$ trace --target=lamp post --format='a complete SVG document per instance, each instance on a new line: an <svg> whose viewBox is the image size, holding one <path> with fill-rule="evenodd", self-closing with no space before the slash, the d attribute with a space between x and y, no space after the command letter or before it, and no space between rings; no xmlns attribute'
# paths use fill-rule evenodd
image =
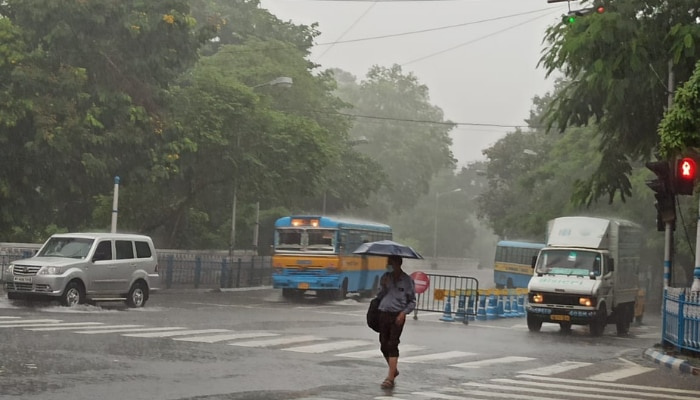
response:
<svg viewBox="0 0 700 400"><path fill-rule="evenodd" d="M437 262L437 249L438 227L438 210L439 200L440 196L447 194L459 192L461 191L461 188L457 188L447 192L436 193L435 199L434 222L434 229L433 256L436 264Z"/></svg>
<svg viewBox="0 0 700 400"><path fill-rule="evenodd" d="M235 247L236 227L237 199L237 185L238 187L237 170L234 176L233 188L232 211L232 217L229 249L228 256L233 256ZM268 82L253 86L252 89L254 89L266 86L270 86L291 87L293 83L293 79L289 77L278 77ZM257 203L256 222L254 234L254 242L253 246L256 252L257 250L258 231L259 219L259 202ZM240 135L237 135L236 148L240 148Z"/></svg>

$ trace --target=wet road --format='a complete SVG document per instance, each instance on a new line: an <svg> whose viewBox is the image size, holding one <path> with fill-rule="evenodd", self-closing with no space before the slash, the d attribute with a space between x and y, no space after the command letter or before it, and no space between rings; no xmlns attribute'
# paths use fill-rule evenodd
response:
<svg viewBox="0 0 700 400"><path fill-rule="evenodd" d="M215 292L205 291L163 292L154 295L144 309L127 309L119 303L68 309L49 304L12 304L0 299L0 399L350 399L541 399L697 399L700 395L700 377L679 374L645 360L641 353L660 340L659 316L646 315L643 326L633 326L629 337L618 338L610 326L602 338L591 338L586 328L576 327L568 334L560 333L556 325L544 325L541 333L528 333L524 317L463 323L439 321L440 314L421 313L418 320L409 319L401 342L400 375L393 393L378 388L387 370L379 353L376 334L363 324L368 299L349 299L325 304L310 297L296 302L285 302L276 290L258 290Z"/></svg>

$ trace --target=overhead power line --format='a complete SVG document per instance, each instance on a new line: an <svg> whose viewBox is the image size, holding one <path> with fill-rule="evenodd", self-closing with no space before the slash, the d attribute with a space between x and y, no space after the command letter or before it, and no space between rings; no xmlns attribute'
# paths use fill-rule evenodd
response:
<svg viewBox="0 0 700 400"><path fill-rule="evenodd" d="M549 7L541 9L491 18L457 24L425 29L421 30L404 32L393 34L382 35L362 38L343 40L339 40L331 42L314 44L316 46L332 46L338 44L342 44L383 39L424 33L474 25L483 23L496 21L505 19L521 17L527 15L555 9L562 9L559 7Z"/></svg>
<svg viewBox="0 0 700 400"><path fill-rule="evenodd" d="M367 115L346 113L334 111L310 110L311 112L329 115L339 115L356 118L361 118L375 120L380 120L400 122L416 123L446 126L469 126L486 127L509 128L517 129L522 128L528 128L527 124L502 124L488 123L466 122L434 121L429 120L411 119L398 118L378 116Z"/></svg>
<svg viewBox="0 0 700 400"><path fill-rule="evenodd" d="M516 28L534 21L547 16L553 15L555 13L545 13L547 14L540 15L517 24L476 38L451 47L419 58L414 59L399 65L404 66L411 64L448 52L467 45L472 44L485 39L507 31Z"/></svg>
<svg viewBox="0 0 700 400"><path fill-rule="evenodd" d="M343 32L335 43L339 43L337 42L342 39L348 32L352 30L352 28L356 26L358 22L368 14L372 8L376 5L378 0L375 0L351 25ZM321 58L332 48L334 44L331 44L328 48L327 47L319 57L320 58Z"/></svg>

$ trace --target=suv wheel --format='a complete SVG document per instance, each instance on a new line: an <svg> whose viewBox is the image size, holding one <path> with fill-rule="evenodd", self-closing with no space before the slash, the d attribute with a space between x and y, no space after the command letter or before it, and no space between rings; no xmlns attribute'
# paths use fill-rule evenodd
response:
<svg viewBox="0 0 700 400"><path fill-rule="evenodd" d="M76 306L85 302L85 295L84 291L82 287L78 282L73 281L68 283L60 299L61 305L68 307L72 307Z"/></svg>
<svg viewBox="0 0 700 400"><path fill-rule="evenodd" d="M126 301L127 306L131 308L138 308L144 306L148 298L148 289L144 283L140 281L134 283L128 293Z"/></svg>

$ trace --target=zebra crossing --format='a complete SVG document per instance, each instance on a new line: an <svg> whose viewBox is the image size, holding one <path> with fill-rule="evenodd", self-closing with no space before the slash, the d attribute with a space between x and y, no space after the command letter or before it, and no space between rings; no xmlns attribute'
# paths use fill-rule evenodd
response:
<svg viewBox="0 0 700 400"><path fill-rule="evenodd" d="M414 391L403 393L395 391L391 397L383 396L374 397L375 400L391 399L396 400L421 399L471 400L509 399L526 400L567 400L590 399L615 400L654 399L690 400L699 398L700 391L671 388L604 382L590 380L568 379L537 375L520 374L512 378L495 378L484 381L468 381L460 384L435 391Z"/></svg>
<svg viewBox="0 0 700 400"><path fill-rule="evenodd" d="M72 333L85 335L116 334L126 337L141 338L159 338L182 342L212 344L216 343L239 347L272 349L294 353L325 354L341 358L383 362L380 351L374 341L354 339L341 340L312 335L294 334L266 331L236 331L228 329L192 329L180 326L164 327L154 327L132 324L115 325L98 322L64 322L58 319L24 319L20 317L0 317L0 330L4 328L12 328L38 332L57 331L68 331ZM562 361L557 364L527 368L527 366L538 363L536 358L514 355L503 357L484 358L484 354L455 350L437 352L425 347L405 343L401 348L401 364L440 364L459 370L467 370L493 366L506 365L510 367L522 365L523 369L517 372L529 377L549 377L571 371L592 366L590 362ZM613 382L626 378L645 373L654 369L645 367L620 359L620 365L613 371L596 371L586 379L597 382Z"/></svg>

